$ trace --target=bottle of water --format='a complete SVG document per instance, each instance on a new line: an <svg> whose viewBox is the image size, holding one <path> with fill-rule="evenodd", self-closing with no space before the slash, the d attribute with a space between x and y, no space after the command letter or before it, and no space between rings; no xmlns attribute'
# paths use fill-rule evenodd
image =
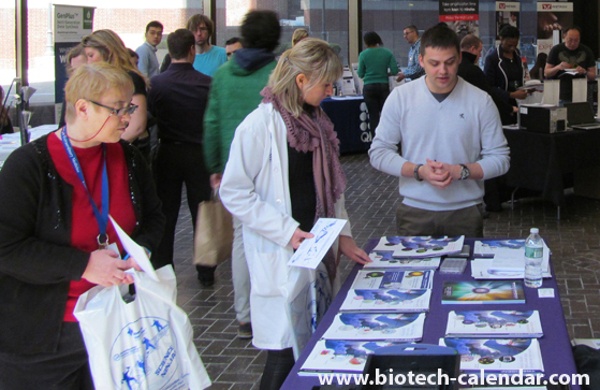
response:
<svg viewBox="0 0 600 390"><path fill-rule="evenodd" d="M524 275L525 286L533 288L539 288L542 284L542 270L543 248L543 241L539 234L539 228L531 228L530 233L525 242L525 271Z"/></svg>

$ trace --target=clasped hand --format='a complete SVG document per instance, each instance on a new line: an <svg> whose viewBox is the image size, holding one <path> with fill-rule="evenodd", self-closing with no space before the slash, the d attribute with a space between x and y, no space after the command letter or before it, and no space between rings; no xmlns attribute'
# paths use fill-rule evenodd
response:
<svg viewBox="0 0 600 390"><path fill-rule="evenodd" d="M419 171L420 177L436 187L445 188L451 184L453 180L459 179L454 172L457 165L440 162L433 160L427 159Z"/></svg>
<svg viewBox="0 0 600 390"><path fill-rule="evenodd" d="M82 276L84 278L90 282L106 287L123 284L130 284L134 282L133 275L125 272L127 270L133 268L137 270L141 270L135 260L131 257L126 260L122 260L114 250L110 249L99 249L92 252L89 259L88 264Z"/></svg>

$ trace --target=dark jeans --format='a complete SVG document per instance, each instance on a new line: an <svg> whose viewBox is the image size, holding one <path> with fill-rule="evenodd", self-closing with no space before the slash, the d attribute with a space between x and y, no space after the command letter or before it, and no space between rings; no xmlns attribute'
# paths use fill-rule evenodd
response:
<svg viewBox="0 0 600 390"><path fill-rule="evenodd" d="M381 113L384 103L390 92L388 83L376 83L374 84L366 84L363 88L363 95L368 111L370 128L373 135L374 135L379 122Z"/></svg>
<svg viewBox="0 0 600 390"><path fill-rule="evenodd" d="M285 380L293 367L295 362L292 348L289 348L281 350L267 350L267 358L260 385L260 390L279 390Z"/></svg>
<svg viewBox="0 0 600 390"><path fill-rule="evenodd" d="M204 164L202 144L180 143L163 143L159 145L155 162L153 166L158 196L162 203L162 210L166 218L165 230L160 245L152 254L152 263L156 269L168 264L173 264L174 240L176 226L182 198L182 188L184 183L187 191L187 202L192 219L193 229L195 230L198 207L199 203L210 199L211 191L209 176Z"/></svg>
<svg viewBox="0 0 600 390"><path fill-rule="evenodd" d="M20 390L43 389L66 390L94 390L92 379L89 367L87 352L78 323L63 323L57 352L28 355L24 355L0 353L0 389Z"/></svg>

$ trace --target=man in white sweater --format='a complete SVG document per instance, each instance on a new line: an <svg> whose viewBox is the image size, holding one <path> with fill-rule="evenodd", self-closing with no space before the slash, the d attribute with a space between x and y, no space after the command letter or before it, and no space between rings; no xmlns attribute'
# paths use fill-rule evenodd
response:
<svg viewBox="0 0 600 390"><path fill-rule="evenodd" d="M379 170L399 177L399 191L403 200L397 211L397 233L401 235L465 235L469 237L483 237L483 210L484 180L505 174L509 167L509 149L502 131L499 114L490 96L457 76L458 67L461 61L460 42L455 32L446 26L439 24L425 32L422 38L419 60L427 76L394 89L384 104L380 122L369 152L371 164ZM398 144L402 145L398 154Z"/></svg>

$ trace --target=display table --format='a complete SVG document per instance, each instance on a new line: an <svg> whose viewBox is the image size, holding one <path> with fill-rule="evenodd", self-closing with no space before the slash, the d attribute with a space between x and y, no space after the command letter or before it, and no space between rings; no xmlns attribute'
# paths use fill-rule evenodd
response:
<svg viewBox="0 0 600 390"><path fill-rule="evenodd" d="M3 134L0 140L0 169L1 169L7 157L16 149L21 146L21 137L20 133L12 133L8 134ZM57 129L58 125L54 124L44 125L29 129L29 133L30 141L34 140Z"/></svg>
<svg viewBox="0 0 600 390"><path fill-rule="evenodd" d="M551 201L558 207L564 206L564 189L571 186L572 176L575 172L581 169L600 166L600 154L597 149L600 144L600 131L586 131L576 130L551 134L545 134L519 130L510 130L504 129L504 133L510 148L510 168L505 177L507 186L532 190L541 192L543 199Z"/></svg>
<svg viewBox="0 0 600 390"><path fill-rule="evenodd" d="M571 349L571 345L561 304L557 284L554 278L544 280L542 288L552 289L555 297L549 298L538 298L538 290L525 288L526 304L492 304L446 305L441 304L442 290L442 285L445 280L472 280L469 264L464 273L459 275L442 274L436 271L434 279L429 312L427 313L424 326L422 343L431 344L438 344L440 338L444 336L449 312L458 308L472 310L539 310L544 336L538 340L543 358L545 378L553 374L576 374L576 368ZM351 272L306 347L302 352L292 371L284 383L281 389L290 390L309 390L320 384L317 376L298 376L298 371L316 343L332 322L340 307L358 271L361 267L357 265ZM371 239L364 249L370 251L375 245L377 240ZM464 244L469 244L473 249L473 240L466 239ZM580 387L573 385L570 389L580 389Z"/></svg>
<svg viewBox="0 0 600 390"><path fill-rule="evenodd" d="M373 136L368 127L368 118L366 106L362 96L347 96L343 97L334 97L325 99L321 104L322 107L334 124L334 129L337 133L340 140L340 152L345 153L364 152L369 149Z"/></svg>

